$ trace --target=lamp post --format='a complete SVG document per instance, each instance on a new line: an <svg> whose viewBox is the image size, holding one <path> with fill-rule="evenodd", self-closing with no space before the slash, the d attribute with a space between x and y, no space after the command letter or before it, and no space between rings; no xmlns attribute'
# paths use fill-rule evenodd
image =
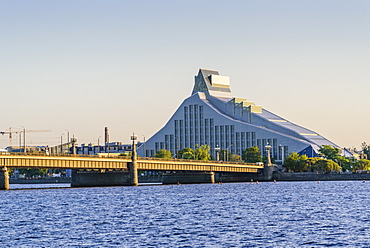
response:
<svg viewBox="0 0 370 248"><path fill-rule="evenodd" d="M97 140L98 140L98 153L100 153L100 141L99 143L101 136L99 136Z"/></svg>
<svg viewBox="0 0 370 248"><path fill-rule="evenodd" d="M26 132L25 127L21 126L23 129L23 153L26 154Z"/></svg>
<svg viewBox="0 0 370 248"><path fill-rule="evenodd" d="M26 131L25 127L21 126L23 129L22 133L23 131L23 153L26 154Z"/></svg>
<svg viewBox="0 0 370 248"><path fill-rule="evenodd" d="M218 144L215 149L216 155L216 161L219 161L219 153L221 149L218 147Z"/></svg>
<svg viewBox="0 0 370 248"><path fill-rule="evenodd" d="M70 135L69 130L65 129L66 132L67 130L67 143L70 143Z"/></svg>
<svg viewBox="0 0 370 248"><path fill-rule="evenodd" d="M265 146L267 153L267 164L270 165L271 165L271 158L270 154L271 146L270 147L269 143Z"/></svg>
<svg viewBox="0 0 370 248"><path fill-rule="evenodd" d="M61 134L61 141L60 152L62 155L63 151L63 139L62 138L64 134L65 133Z"/></svg>
<svg viewBox="0 0 370 248"><path fill-rule="evenodd" d="M141 135L143 136L144 150L144 157L147 157L146 152L146 140L145 135Z"/></svg>
<svg viewBox="0 0 370 248"><path fill-rule="evenodd" d="M228 159L229 148L233 146L233 144L231 144L227 147L226 152L226 159L224 160L228 161L229 157Z"/></svg>
<svg viewBox="0 0 370 248"><path fill-rule="evenodd" d="M131 185L133 186L137 186L138 184L138 172L137 163L136 148L136 144L137 136L133 133L132 137L131 135L132 145L132 155L131 157L132 161L130 164L129 169Z"/></svg>

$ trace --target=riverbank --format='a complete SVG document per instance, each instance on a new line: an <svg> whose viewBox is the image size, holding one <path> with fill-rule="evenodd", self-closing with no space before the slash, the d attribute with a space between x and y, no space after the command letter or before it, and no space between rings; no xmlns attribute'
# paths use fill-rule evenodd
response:
<svg viewBox="0 0 370 248"><path fill-rule="evenodd" d="M273 179L275 180L282 181L330 181L351 180L370 180L370 173L355 173L351 174L343 173L338 173L320 174L305 172L307 173L274 173Z"/></svg>
<svg viewBox="0 0 370 248"><path fill-rule="evenodd" d="M46 184L65 183L71 183L72 179L71 177L46 177L42 178L34 178L30 179L22 178L10 178L9 181L10 184Z"/></svg>
<svg viewBox="0 0 370 248"><path fill-rule="evenodd" d="M326 174L319 174L307 172L305 173L274 173L272 180L283 181L335 181L348 180L346 181L353 180L370 180L370 173L366 173L340 174L341 173L336 174L332 173ZM24 179L9 178L10 184L48 184L67 183L71 183L72 179L71 177L44 177L46 178ZM162 183L162 177L139 177L139 183ZM256 179L255 182L261 179ZM249 180L244 181L249 183Z"/></svg>
<svg viewBox="0 0 370 248"><path fill-rule="evenodd" d="M65 183L69 183L73 182L71 177L44 177L42 178L10 178L9 181L10 184L48 184ZM139 182L142 183L162 183L162 177L139 177Z"/></svg>

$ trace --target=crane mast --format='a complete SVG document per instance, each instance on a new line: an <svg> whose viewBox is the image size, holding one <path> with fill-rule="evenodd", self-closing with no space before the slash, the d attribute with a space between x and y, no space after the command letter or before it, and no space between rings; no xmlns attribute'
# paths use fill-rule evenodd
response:
<svg viewBox="0 0 370 248"><path fill-rule="evenodd" d="M19 137L20 140L19 141L21 147L21 136L23 132L23 141L24 151L26 147L26 133L37 132L51 132L51 130L28 130L24 129L20 131L13 131L11 127L10 126L9 131L0 131L0 135L9 134L9 146L12 147L13 145L13 134L17 134L21 135Z"/></svg>

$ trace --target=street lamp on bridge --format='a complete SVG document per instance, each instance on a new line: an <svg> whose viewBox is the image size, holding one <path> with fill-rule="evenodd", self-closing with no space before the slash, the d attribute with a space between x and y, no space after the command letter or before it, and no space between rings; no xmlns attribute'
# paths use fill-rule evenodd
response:
<svg viewBox="0 0 370 248"><path fill-rule="evenodd" d="M267 164L270 165L271 165L271 158L270 153L272 146L271 148L271 144L270 146L268 142L266 146L265 147L265 148L267 152Z"/></svg>
<svg viewBox="0 0 370 248"><path fill-rule="evenodd" d="M216 161L219 161L219 154L221 149L220 149L218 145L215 147L216 157Z"/></svg>

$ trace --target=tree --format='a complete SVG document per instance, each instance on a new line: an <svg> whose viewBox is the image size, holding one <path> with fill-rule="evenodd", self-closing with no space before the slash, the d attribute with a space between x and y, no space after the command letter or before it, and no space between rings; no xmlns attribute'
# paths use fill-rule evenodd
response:
<svg viewBox="0 0 370 248"><path fill-rule="evenodd" d="M242 162L241 156L239 155L234 154L230 155L230 160L228 161L237 162Z"/></svg>
<svg viewBox="0 0 370 248"><path fill-rule="evenodd" d="M245 162L254 163L258 162L262 162L262 157L258 147L256 146L252 146L254 147L246 148L244 152L243 150L242 158Z"/></svg>
<svg viewBox="0 0 370 248"><path fill-rule="evenodd" d="M121 153L117 156L122 157L131 157L131 152L124 152L126 153Z"/></svg>
<svg viewBox="0 0 370 248"><path fill-rule="evenodd" d="M343 172L348 171L353 171L356 166L357 161L354 157L350 157L338 156L335 161L338 165L342 167L342 170Z"/></svg>
<svg viewBox="0 0 370 248"><path fill-rule="evenodd" d="M172 153L169 151L164 149L160 149L162 150L157 151L154 155L155 158L159 158L170 159L172 158Z"/></svg>
<svg viewBox="0 0 370 248"><path fill-rule="evenodd" d="M25 174L26 176L27 177L42 176L47 174L48 173L48 169L24 169L20 168L22 169L17 169L20 175L21 174Z"/></svg>
<svg viewBox="0 0 370 248"><path fill-rule="evenodd" d="M227 158L230 158L230 154L231 155L229 150L225 149L221 149L219 152L219 160L222 161L226 161L230 160Z"/></svg>
<svg viewBox="0 0 370 248"><path fill-rule="evenodd" d="M364 142L363 142L361 146L362 148L363 153L367 156L364 158L370 159L370 146L366 144L368 143Z"/></svg>
<svg viewBox="0 0 370 248"><path fill-rule="evenodd" d="M356 162L356 163L354 167L355 170L370 170L370 160L365 159L361 159L357 161Z"/></svg>
<svg viewBox="0 0 370 248"><path fill-rule="evenodd" d="M194 150L190 148L184 148L180 150L177 153L177 158L180 159L194 159Z"/></svg>
<svg viewBox="0 0 370 248"><path fill-rule="evenodd" d="M210 146L208 145L201 145L201 146L195 149L194 152L194 156L195 160L201 160L206 161L210 160L211 157L209 153L210 149Z"/></svg>
<svg viewBox="0 0 370 248"><path fill-rule="evenodd" d="M285 159L284 164L284 166L287 170L295 172L305 172L309 170L310 168L308 158L306 155L299 156L301 155L297 154L299 153L293 152Z"/></svg>
<svg viewBox="0 0 370 248"><path fill-rule="evenodd" d="M338 164L331 160L324 159L320 159L319 161L318 159L317 163L318 171L325 172L339 171L338 172L342 169L341 168Z"/></svg>
<svg viewBox="0 0 370 248"><path fill-rule="evenodd" d="M331 147L330 145L323 145L319 150L320 156L326 159L333 160L333 161L339 157L340 155L341 150L340 149L335 147Z"/></svg>

